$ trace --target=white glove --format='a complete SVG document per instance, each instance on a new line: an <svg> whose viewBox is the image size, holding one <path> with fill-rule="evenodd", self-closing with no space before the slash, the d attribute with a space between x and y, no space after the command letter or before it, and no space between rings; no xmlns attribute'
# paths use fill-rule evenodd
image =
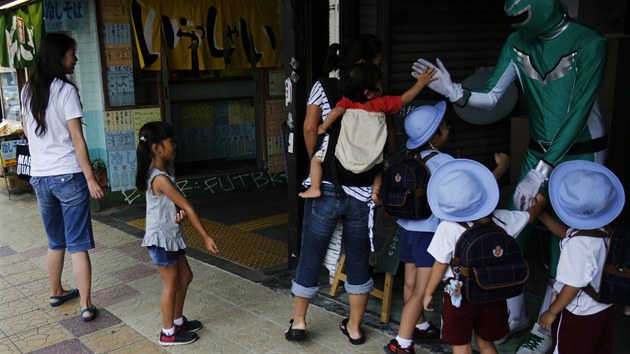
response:
<svg viewBox="0 0 630 354"><path fill-rule="evenodd" d="M451 102L455 102L463 96L461 84L452 82L449 73L440 60L436 58L437 69L438 69L436 74L437 80L428 83L428 87L434 91L448 98ZM422 73L426 67L435 67L432 63L420 57L417 61L413 63L412 68L416 73Z"/></svg>
<svg viewBox="0 0 630 354"><path fill-rule="evenodd" d="M515 210L524 211L530 208L533 203L535 197L539 191L540 187L547 181L552 169L550 165L541 160L534 169L530 170L524 178L517 185L513 198Z"/></svg>

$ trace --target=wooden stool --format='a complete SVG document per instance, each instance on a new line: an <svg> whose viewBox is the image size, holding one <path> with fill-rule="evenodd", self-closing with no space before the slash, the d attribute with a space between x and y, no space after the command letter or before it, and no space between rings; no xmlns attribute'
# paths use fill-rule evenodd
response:
<svg viewBox="0 0 630 354"><path fill-rule="evenodd" d="M381 314L380 321L383 323L388 323L389 321L391 304L392 287L393 283L393 274L386 272L385 275L383 290L375 289L369 294L382 300ZM345 264L345 254L341 256L335 275L334 280L331 286L330 295L336 297L338 293L338 289L342 281L344 282L347 280L347 276L343 271Z"/></svg>

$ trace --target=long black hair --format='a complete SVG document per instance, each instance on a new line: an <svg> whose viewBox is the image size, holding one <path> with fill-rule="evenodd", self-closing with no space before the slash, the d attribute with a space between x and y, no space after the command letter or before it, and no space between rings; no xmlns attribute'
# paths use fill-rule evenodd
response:
<svg viewBox="0 0 630 354"><path fill-rule="evenodd" d="M29 80L26 85L25 93L26 97L25 102L29 102L29 107L37 125L34 133L38 136L42 136L46 134L47 128L46 117L45 117L50 97L50 86L54 79L58 79L76 87L67 77L67 73L62 64L62 57L71 49L76 49L76 42L73 38L61 33L48 33L43 39L37 55L35 66L31 70Z"/></svg>
<svg viewBox="0 0 630 354"><path fill-rule="evenodd" d="M372 34L363 33L351 39L343 48L340 44L334 43L329 46L327 50L324 62L324 71L328 73L339 69L342 73L351 68L357 62L371 61L376 57L381 54L382 48L380 40Z"/></svg>
<svg viewBox="0 0 630 354"><path fill-rule="evenodd" d="M149 122L142 126L139 131L139 140L136 152L137 161L136 176L136 188L140 191L146 191L148 186L147 185L149 175L149 171L153 156L151 148L154 144L159 144L163 141L170 138L174 138L175 134L173 129L167 122Z"/></svg>

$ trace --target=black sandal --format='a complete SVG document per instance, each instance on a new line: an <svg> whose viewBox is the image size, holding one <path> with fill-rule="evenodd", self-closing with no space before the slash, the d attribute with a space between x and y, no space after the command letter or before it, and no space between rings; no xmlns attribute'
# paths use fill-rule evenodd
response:
<svg viewBox="0 0 630 354"><path fill-rule="evenodd" d="M292 327L293 323L293 319L291 320L290 321L290 325L289 329L285 332L285 339L289 341L299 341L305 339L306 335L306 330L304 329L293 329Z"/></svg>
<svg viewBox="0 0 630 354"><path fill-rule="evenodd" d="M355 345L359 345L365 343L365 336L362 328L359 328L359 329L361 333L361 337L357 339L352 338L347 330L347 323L349 322L349 318L346 318L340 322L340 329L343 334L348 337L349 340L351 344Z"/></svg>

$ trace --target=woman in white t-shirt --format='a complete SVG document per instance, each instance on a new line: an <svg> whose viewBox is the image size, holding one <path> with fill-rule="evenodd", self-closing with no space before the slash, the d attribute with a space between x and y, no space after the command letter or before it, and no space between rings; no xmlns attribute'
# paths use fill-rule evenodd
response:
<svg viewBox="0 0 630 354"><path fill-rule="evenodd" d="M22 123L29 142L31 157L31 183L36 194L48 240L47 264L51 289L50 306L56 307L80 295L80 311L83 322L92 321L97 315L97 311L91 301L91 281L92 271L88 250L94 248L94 243L89 202L89 196L101 200L103 193L92 171L81 123L83 111L76 86L66 76L73 73L78 60L76 56L76 41L67 35L59 33L49 33L43 39L29 80L22 93ZM64 290L61 280L66 248L71 253L73 269L78 289Z"/></svg>

